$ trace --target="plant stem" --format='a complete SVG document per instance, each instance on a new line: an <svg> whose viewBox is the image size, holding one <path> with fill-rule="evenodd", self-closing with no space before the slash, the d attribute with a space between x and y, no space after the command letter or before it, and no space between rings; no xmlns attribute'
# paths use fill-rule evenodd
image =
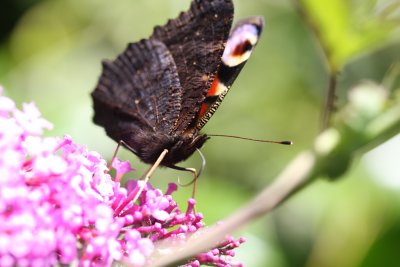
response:
<svg viewBox="0 0 400 267"><path fill-rule="evenodd" d="M302 0L294 0L295 6L299 14L307 26L313 34L322 54L329 77L327 92L324 105L322 107L321 127L320 132L322 132L327 129L330 125L330 118L333 110L335 106L336 95L337 75L338 67L332 59L332 53L331 49L322 36L320 27L318 25L310 15L308 12L306 7Z"/></svg>
<svg viewBox="0 0 400 267"><path fill-rule="evenodd" d="M323 107L321 121L321 132L327 129L330 125L330 120L331 114L335 106L336 94L336 86L337 82L336 75L332 71L329 78L328 89L327 94L325 99L325 103Z"/></svg>
<svg viewBox="0 0 400 267"><path fill-rule="evenodd" d="M275 180L271 185L266 188L248 204L241 208L226 219L221 223L198 231L194 234L188 237L185 242L177 244L171 244L171 241L160 242L156 246L156 252L154 256L151 260L149 266L166 266L170 265L174 266L181 261L192 257L200 253L211 249L224 240L225 236L230 234L252 221L269 212L281 204L292 195L307 184L313 181L313 172L315 164L315 155L311 152L304 152L294 159L288 166Z"/></svg>

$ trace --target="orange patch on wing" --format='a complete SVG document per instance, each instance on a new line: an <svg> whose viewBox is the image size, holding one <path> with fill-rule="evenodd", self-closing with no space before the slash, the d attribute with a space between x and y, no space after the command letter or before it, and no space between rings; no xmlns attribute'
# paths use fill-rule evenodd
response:
<svg viewBox="0 0 400 267"><path fill-rule="evenodd" d="M198 116L198 118L201 118L207 111L209 107L209 105L205 103L202 103L202 104L199 111Z"/></svg>
<svg viewBox="0 0 400 267"><path fill-rule="evenodd" d="M218 76L216 75L207 93L206 97L210 97L219 95L221 92L221 87L219 81ZM200 118L206 113L210 106L210 105L206 103L202 103L198 114L198 118Z"/></svg>
<svg viewBox="0 0 400 267"><path fill-rule="evenodd" d="M210 88L207 93L206 97L209 97L218 96L224 92L227 89L225 85L221 83L220 82L217 76L216 76Z"/></svg>
<svg viewBox="0 0 400 267"><path fill-rule="evenodd" d="M217 74L214 79L212 84L211 85L209 90L208 91L206 96L208 97L211 96L215 96L219 94L220 93L218 89L219 81Z"/></svg>

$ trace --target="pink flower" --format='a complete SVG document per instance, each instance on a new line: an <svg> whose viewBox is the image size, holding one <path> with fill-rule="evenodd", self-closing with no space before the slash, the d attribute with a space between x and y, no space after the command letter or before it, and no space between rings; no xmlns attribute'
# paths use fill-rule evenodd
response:
<svg viewBox="0 0 400 267"><path fill-rule="evenodd" d="M205 253L202 253L196 256L194 260L183 266L188 267L195 267L203 265L207 265L225 267L242 267L243 265L242 263L232 260L236 253L232 250L240 246L241 243L245 242L245 239L241 238L238 241L231 237L227 237L225 241L216 248L209 251Z"/></svg>
<svg viewBox="0 0 400 267"><path fill-rule="evenodd" d="M165 211L169 206L171 200L173 199L169 196L164 196L161 191L162 190L151 190L146 192L146 204L145 204L149 209L152 217L160 221L165 221L170 218L170 217L169 213Z"/></svg>
<svg viewBox="0 0 400 267"><path fill-rule="evenodd" d="M115 158L112 163L112 167L116 170L116 175L115 180L119 182L121 178L124 174L133 170L133 169L131 166L130 162L126 161L122 161L117 158Z"/></svg>
<svg viewBox="0 0 400 267"><path fill-rule="evenodd" d="M109 266L118 261L124 262L137 266L144 266L155 250L153 242L164 239L182 239L186 233L194 232L203 227L202 215L194 211L195 200L190 198L186 211L182 213L171 195L177 188L175 184L170 184L164 195L161 190L137 181L129 181L125 189L119 182L123 175L132 170L130 163L115 159L113 165L117 177L110 176L106 161L96 152L89 151L84 147L73 142L71 136L60 138L42 137L43 130L51 128L51 124L42 118L39 111L33 103L23 105L23 110L18 110L12 100L1 95L2 88L0 88L0 266L49 266L75 264L79 266ZM233 258L232 249L239 245L233 240L228 240L226 244L215 251L200 255L192 262L211 263L217 266L229 266L219 264L230 261L221 258ZM137 195L142 186L143 192Z"/></svg>
<svg viewBox="0 0 400 267"><path fill-rule="evenodd" d="M136 266L143 266L146 262L146 258L152 254L154 250L154 244L150 239L146 238L142 238L141 234L135 229L131 229L126 231L125 238L125 244L124 249L128 258L129 258L129 262Z"/></svg>

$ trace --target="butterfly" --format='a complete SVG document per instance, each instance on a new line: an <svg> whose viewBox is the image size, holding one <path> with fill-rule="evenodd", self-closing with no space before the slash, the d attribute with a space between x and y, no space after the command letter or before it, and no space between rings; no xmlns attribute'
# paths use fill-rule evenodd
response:
<svg viewBox="0 0 400 267"><path fill-rule="evenodd" d="M264 21L262 17L250 17L239 22L231 30L233 18L234 8L231 0L194 0L188 11L182 13L175 19L170 20L163 26L157 26L150 37L128 45L126 49L114 60L106 60L102 62L102 72L95 90L91 93L94 109L94 122L104 128L108 136L121 143L139 157L145 163L153 164L165 148L169 150L161 163L162 166L178 169L183 168L175 165L188 158L208 140L208 136L200 131L220 105L257 43L263 29Z"/></svg>

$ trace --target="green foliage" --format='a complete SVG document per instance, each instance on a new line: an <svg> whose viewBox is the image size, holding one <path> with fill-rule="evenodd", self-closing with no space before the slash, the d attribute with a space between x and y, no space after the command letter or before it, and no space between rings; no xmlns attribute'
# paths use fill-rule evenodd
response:
<svg viewBox="0 0 400 267"><path fill-rule="evenodd" d="M397 134L400 130L400 99L391 95L389 89L373 83L362 83L349 90L347 103L337 114L333 126L322 133L316 140L315 149L320 161L317 165L319 169L317 175L327 176L332 179L337 179L344 175L354 158L358 154L365 153L367 149L371 149ZM394 93L398 93L397 89Z"/></svg>
<svg viewBox="0 0 400 267"><path fill-rule="evenodd" d="M377 10L379 8L375 0L363 1L349 0L333 0L329 1L307 0L299 0L306 16L312 28L315 32L325 52L330 67L333 72L339 71L351 59L374 48L384 45L392 33L393 29L397 26L396 23ZM387 13L390 10L386 8Z"/></svg>
<svg viewBox="0 0 400 267"><path fill-rule="evenodd" d="M387 233L398 233L400 198L399 187L382 184L388 170L373 172L372 168L399 157L399 144L383 144L399 133L400 95L399 64L400 59L399 24L400 1L349 0L245 1L236 0L236 18L252 15L263 15L266 20L266 29L255 52L219 110L205 128L205 133L230 134L256 138L293 140L295 144L291 148L219 139L210 140L203 151L208 161L204 175L198 184L199 206L208 224L220 220L229 214L267 184L300 151L313 149L318 158L313 178L326 177L340 181L330 184L320 181L311 185L280 208L273 216L246 229L244 235L253 236L240 253L249 266L272 266L345 267L385 265L387 258L397 261L396 254L389 249L397 244ZM55 135L69 133L78 142L111 157L116 145L104 135L103 130L93 125L89 94L93 89L100 71L100 61L105 58L113 58L129 43L149 35L155 25L162 24L188 7L189 1L174 0L98 1L59 0L55 1L37 1L20 16L8 35L2 36L0 47L0 82L18 103L35 101L46 118L55 123ZM340 97L332 116L330 127L318 135L320 112L330 77L335 77ZM157 186L163 187L178 176L183 180L192 178L174 171L160 170L153 178ZM139 178L147 168L129 153L123 153L119 156L133 161ZM385 148L383 157L374 156L374 150L364 159L364 154L374 148ZM196 156L183 165L198 166L200 161ZM184 202L192 191L189 187L180 197ZM160 172L171 181L157 179Z"/></svg>

